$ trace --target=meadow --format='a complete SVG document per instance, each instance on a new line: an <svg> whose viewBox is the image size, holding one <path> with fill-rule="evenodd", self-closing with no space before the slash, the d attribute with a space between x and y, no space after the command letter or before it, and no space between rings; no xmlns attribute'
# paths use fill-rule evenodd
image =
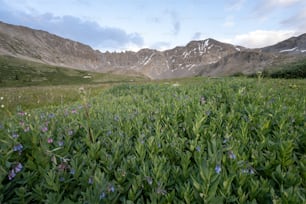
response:
<svg viewBox="0 0 306 204"><path fill-rule="evenodd" d="M199 78L141 83L126 83L104 87L101 91L100 86L92 87L76 88L73 100L53 105L46 103L39 107L35 107L37 100L26 99L14 108L5 106L0 109L0 114L8 116L0 119L0 203L231 203L306 203L306 81L302 79L275 79L232 77L226 78ZM5 96L0 96L0 105L11 96L7 91ZM28 88L22 96L34 89ZM26 100L29 105L23 105Z"/></svg>

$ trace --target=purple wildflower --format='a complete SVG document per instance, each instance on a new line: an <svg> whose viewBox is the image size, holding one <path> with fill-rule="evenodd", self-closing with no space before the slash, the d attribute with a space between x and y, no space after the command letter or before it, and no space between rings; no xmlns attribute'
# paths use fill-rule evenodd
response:
<svg viewBox="0 0 306 204"><path fill-rule="evenodd" d="M200 152L201 150L200 146L197 146L196 149L196 151Z"/></svg>
<svg viewBox="0 0 306 204"><path fill-rule="evenodd" d="M232 159L236 159L236 155L232 152L234 151L229 151L228 154L229 158Z"/></svg>
<svg viewBox="0 0 306 204"><path fill-rule="evenodd" d="M76 114L77 112L77 110L76 109L72 109L71 112L72 114Z"/></svg>
<svg viewBox="0 0 306 204"><path fill-rule="evenodd" d="M100 200L104 199L106 196L105 192L102 192L99 197Z"/></svg>
<svg viewBox="0 0 306 204"><path fill-rule="evenodd" d="M73 135L73 130L68 130L68 134L69 136Z"/></svg>
<svg viewBox="0 0 306 204"><path fill-rule="evenodd" d="M216 173L219 174L220 174L221 170L221 166L220 165L216 165L215 170Z"/></svg>
<svg viewBox="0 0 306 204"><path fill-rule="evenodd" d="M73 169L70 169L70 174L73 175L75 174L75 169L71 168Z"/></svg>
<svg viewBox="0 0 306 204"><path fill-rule="evenodd" d="M48 138L47 141L49 144L53 143L53 139L52 138Z"/></svg>
<svg viewBox="0 0 306 204"><path fill-rule="evenodd" d="M12 136L14 139L18 138L19 137L18 133L13 133Z"/></svg>
<svg viewBox="0 0 306 204"><path fill-rule="evenodd" d="M109 185L108 191L111 192L115 192L115 188L112 184L110 187Z"/></svg>
<svg viewBox="0 0 306 204"><path fill-rule="evenodd" d="M43 132L47 132L48 131L48 127L45 126L41 128L42 133Z"/></svg>
<svg viewBox="0 0 306 204"><path fill-rule="evenodd" d="M18 144L14 146L13 149L14 152L18 151L21 152L23 148L23 145L22 144Z"/></svg>
<svg viewBox="0 0 306 204"><path fill-rule="evenodd" d="M19 116L24 116L25 114L25 112L21 111L19 112L18 113Z"/></svg>
<svg viewBox="0 0 306 204"><path fill-rule="evenodd" d="M8 179L11 180L16 176L15 170L13 169L9 172Z"/></svg>
<svg viewBox="0 0 306 204"><path fill-rule="evenodd" d="M21 163L18 163L15 167L14 169L16 174L17 173L20 172L22 170L23 166Z"/></svg>
<svg viewBox="0 0 306 204"><path fill-rule="evenodd" d="M64 144L64 142L62 141L58 141L58 146L62 147Z"/></svg>

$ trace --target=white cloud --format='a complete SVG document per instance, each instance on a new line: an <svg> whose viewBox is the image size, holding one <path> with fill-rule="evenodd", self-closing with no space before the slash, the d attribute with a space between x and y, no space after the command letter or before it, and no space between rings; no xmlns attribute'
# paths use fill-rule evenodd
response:
<svg viewBox="0 0 306 204"><path fill-rule="evenodd" d="M265 2L271 5L280 6L287 6L292 5L299 2L301 2L304 0L265 0Z"/></svg>
<svg viewBox="0 0 306 204"><path fill-rule="evenodd" d="M243 46L249 48L259 48L267 46L272 45L296 35L296 32L292 30L257 30L244 34L237 35L232 39L228 39L224 41L226 41L234 44Z"/></svg>
<svg viewBox="0 0 306 204"><path fill-rule="evenodd" d="M235 24L234 17L232 16L228 16L225 20L224 25L223 23L224 26L230 28L228 27L233 27Z"/></svg>
<svg viewBox="0 0 306 204"><path fill-rule="evenodd" d="M243 5L245 2L245 0L229 0L227 6L226 4L226 8L224 9L232 11L237 11L242 9Z"/></svg>

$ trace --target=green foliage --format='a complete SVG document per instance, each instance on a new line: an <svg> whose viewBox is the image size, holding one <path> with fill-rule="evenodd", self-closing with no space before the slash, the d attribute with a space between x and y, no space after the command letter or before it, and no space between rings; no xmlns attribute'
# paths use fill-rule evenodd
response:
<svg viewBox="0 0 306 204"><path fill-rule="evenodd" d="M80 100L74 104L46 108L34 109L26 113L20 110L11 117L1 120L0 125L0 203L305 203L306 163L305 151L306 147L306 120L305 115L306 99L305 80L280 80L233 78L209 79L205 78L179 80L175 82L164 82L134 85L128 84L119 85L91 97L86 88L80 92Z"/></svg>

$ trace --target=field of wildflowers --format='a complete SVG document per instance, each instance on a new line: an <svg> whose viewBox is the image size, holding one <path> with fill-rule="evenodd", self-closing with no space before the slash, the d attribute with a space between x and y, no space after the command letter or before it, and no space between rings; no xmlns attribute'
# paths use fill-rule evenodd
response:
<svg viewBox="0 0 306 204"><path fill-rule="evenodd" d="M142 84L126 84L112 87L93 97L89 97L86 88L81 91L79 101L72 104L34 109L26 112L19 109L13 116L0 120L0 203L227 203L306 203L306 80L286 80L231 78L210 79L206 78L198 78L190 80Z"/></svg>

